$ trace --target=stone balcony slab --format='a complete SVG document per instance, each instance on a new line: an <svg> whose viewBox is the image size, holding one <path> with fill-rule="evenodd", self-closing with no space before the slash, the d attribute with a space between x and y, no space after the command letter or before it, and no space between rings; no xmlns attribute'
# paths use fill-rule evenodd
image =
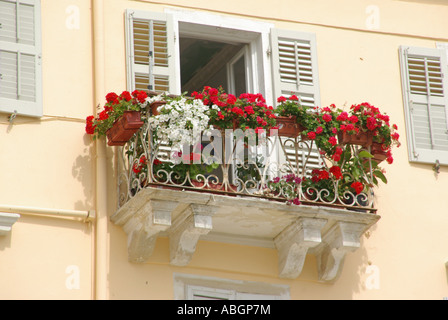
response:
<svg viewBox="0 0 448 320"><path fill-rule="evenodd" d="M135 262L144 262L151 256L157 236L168 236L170 240L170 254L171 264L179 266L187 266L195 251L197 243L200 239L274 248L279 251L279 277L294 279L301 273L306 254L312 254L317 256L319 281L332 282L338 278L346 255L360 247L360 236L380 219L379 215L373 213L321 205L292 205L262 198L237 196L177 189L167 189L160 187L147 187L139 192L112 215L111 221L122 228L128 236L128 248L129 260Z"/></svg>

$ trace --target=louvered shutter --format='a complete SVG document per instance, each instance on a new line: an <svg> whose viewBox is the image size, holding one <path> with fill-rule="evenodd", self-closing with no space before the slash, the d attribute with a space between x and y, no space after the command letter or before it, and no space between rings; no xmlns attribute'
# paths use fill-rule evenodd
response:
<svg viewBox="0 0 448 320"><path fill-rule="evenodd" d="M0 111L11 113L15 113L32 116L42 116L41 55L40 0L0 0Z"/></svg>
<svg viewBox="0 0 448 320"><path fill-rule="evenodd" d="M127 78L129 91L135 89L148 91L167 92L175 94L179 93L178 87L175 75L175 54L174 45L175 37L171 15L162 13L143 12L137 11L129 10L126 12L127 56Z"/></svg>
<svg viewBox="0 0 448 320"><path fill-rule="evenodd" d="M274 87L275 97L295 95L299 97L301 104L309 106L320 106L320 96L317 61L317 53L316 40L314 34L303 33L284 30L273 29L271 32L271 40L273 71Z"/></svg>
<svg viewBox="0 0 448 320"><path fill-rule="evenodd" d="M419 162L430 163L434 163L438 160L442 164L448 164L448 89L446 76L448 69L447 60L444 51L438 49L434 49L407 47L400 47L400 54L404 95L408 143L410 160Z"/></svg>
<svg viewBox="0 0 448 320"><path fill-rule="evenodd" d="M316 40L314 34L304 33L285 30L272 29L271 34L272 60L275 102L281 96L289 97L295 94L299 99L301 104L308 107L320 106L320 95L317 60L317 49ZM281 161L291 166L293 170L300 174L305 174L301 169L306 167L308 174L312 169L322 167L322 160L318 151L314 144L313 145L310 153L308 153L309 144L300 144L301 149L296 150L288 144L285 149L285 153L280 156Z"/></svg>

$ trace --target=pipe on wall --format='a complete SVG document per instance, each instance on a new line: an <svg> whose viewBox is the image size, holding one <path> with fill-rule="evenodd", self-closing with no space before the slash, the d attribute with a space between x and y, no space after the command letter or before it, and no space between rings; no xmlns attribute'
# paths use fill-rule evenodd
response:
<svg viewBox="0 0 448 320"><path fill-rule="evenodd" d="M86 222L89 222L95 220L95 211L93 210L85 211L71 210L55 209L34 207L16 206L12 206L0 205L0 212L16 213L21 214L43 215L47 216L56 217L79 218Z"/></svg>
<svg viewBox="0 0 448 320"><path fill-rule="evenodd" d="M95 150L96 154L96 187L95 191L96 209L97 214L93 237L92 252L93 265L92 270L92 295L95 300L108 300L108 249L108 227L107 204L107 155L106 144L102 141L97 141ZM94 110L97 111L95 106L100 104L105 94L105 66L104 21L104 0L91 0L92 16L93 61L94 81Z"/></svg>

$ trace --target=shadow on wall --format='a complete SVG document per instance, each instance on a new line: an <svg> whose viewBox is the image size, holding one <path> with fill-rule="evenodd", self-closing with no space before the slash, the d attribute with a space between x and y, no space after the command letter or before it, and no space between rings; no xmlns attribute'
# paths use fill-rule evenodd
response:
<svg viewBox="0 0 448 320"><path fill-rule="evenodd" d="M84 200L80 200L76 202L74 206L75 210L90 210L94 208L94 203L93 199L95 183L95 164L94 145L91 141L91 137L86 134L83 136L83 140L85 147L82 154L78 156L73 164L72 169L72 173L73 177L77 179L83 186Z"/></svg>
<svg viewBox="0 0 448 320"><path fill-rule="evenodd" d="M3 236L0 236L0 251L4 250L11 247L11 234L9 233Z"/></svg>

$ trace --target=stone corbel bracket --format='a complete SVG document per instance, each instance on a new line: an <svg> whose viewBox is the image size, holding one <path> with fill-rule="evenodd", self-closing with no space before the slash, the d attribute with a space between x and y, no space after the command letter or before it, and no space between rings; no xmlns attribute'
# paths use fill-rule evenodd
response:
<svg viewBox="0 0 448 320"><path fill-rule="evenodd" d="M128 238L128 259L132 262L144 262L152 255L155 245L159 233L167 230L171 225L171 212L176 208L178 203L173 201L157 200L154 199L147 202L132 215L126 214L120 214L120 210L110 218L116 225L121 225Z"/></svg>
<svg viewBox="0 0 448 320"><path fill-rule="evenodd" d="M211 206L195 204L190 204L182 213L177 216L169 230L170 246L170 264L178 266L186 266L190 261L196 249L197 243L201 235L207 235L212 229L212 216L216 211L217 208Z"/></svg>
<svg viewBox="0 0 448 320"><path fill-rule="evenodd" d="M309 218L301 217L294 222L280 233L274 240L275 245L278 251L279 257L279 277L293 279L299 276L302 270L303 266L308 250L321 244L321 230L328 221L325 219Z"/></svg>
<svg viewBox="0 0 448 320"><path fill-rule="evenodd" d="M316 250L318 270L318 277L320 282L335 282L338 278L341 272L344 262L346 254L357 250L361 245L360 238L368 226L362 223L340 221L336 221L323 236L321 245Z"/></svg>
<svg viewBox="0 0 448 320"><path fill-rule="evenodd" d="M20 218L20 214L10 213L6 213L0 212L0 236L5 236L11 232L13 224Z"/></svg>

